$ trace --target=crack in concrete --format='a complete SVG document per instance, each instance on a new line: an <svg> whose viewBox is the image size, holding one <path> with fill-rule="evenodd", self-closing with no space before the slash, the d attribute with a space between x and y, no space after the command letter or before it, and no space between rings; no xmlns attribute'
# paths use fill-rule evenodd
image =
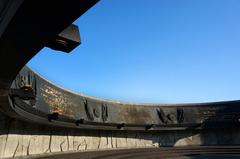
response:
<svg viewBox="0 0 240 159"><path fill-rule="evenodd" d="M48 148L51 154L51 147L52 139L52 135L50 131L50 133L49 146Z"/></svg>
<svg viewBox="0 0 240 159"><path fill-rule="evenodd" d="M13 154L13 158L15 158L17 150L18 150L19 144L19 140Z"/></svg>
<svg viewBox="0 0 240 159"><path fill-rule="evenodd" d="M113 132L111 130L111 147L114 148L113 145Z"/></svg>
<svg viewBox="0 0 240 159"><path fill-rule="evenodd" d="M6 140L5 139L4 149L2 153L3 158L5 155L5 154L7 143L9 136L10 128L12 124L13 120L14 119L10 119L9 122L8 126L7 127Z"/></svg>
<svg viewBox="0 0 240 159"><path fill-rule="evenodd" d="M30 137L27 147L27 155L31 154L29 152L29 151L31 138Z"/></svg>
<svg viewBox="0 0 240 159"><path fill-rule="evenodd" d="M62 145L66 142L64 141L60 143L60 148L61 152L63 152L63 148Z"/></svg>
<svg viewBox="0 0 240 159"><path fill-rule="evenodd" d="M67 151L69 151L70 144L69 141L70 143L69 138L69 132L67 130Z"/></svg>

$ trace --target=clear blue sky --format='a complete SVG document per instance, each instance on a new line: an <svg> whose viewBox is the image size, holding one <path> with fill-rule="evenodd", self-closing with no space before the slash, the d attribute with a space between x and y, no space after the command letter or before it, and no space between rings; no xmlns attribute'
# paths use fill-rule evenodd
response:
<svg viewBox="0 0 240 159"><path fill-rule="evenodd" d="M240 99L240 0L234 0L119 0L102 0L74 23L79 26L83 43L70 54L55 51L45 48L28 63L28 65L45 77L63 87L92 96L121 101L156 103L202 102Z"/></svg>

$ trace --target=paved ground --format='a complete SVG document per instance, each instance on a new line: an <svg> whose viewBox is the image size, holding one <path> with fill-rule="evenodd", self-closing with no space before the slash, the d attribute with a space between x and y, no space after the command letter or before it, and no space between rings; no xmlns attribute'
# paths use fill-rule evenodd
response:
<svg viewBox="0 0 240 159"><path fill-rule="evenodd" d="M63 154L59 154L47 156L37 157L39 159L126 159L159 159L164 158L164 159L168 158L177 159L218 159L216 158L223 159L235 159L240 158L240 146L235 146L207 147L203 147L197 146L199 147L184 147L172 148L174 147L168 148L155 148L133 149L112 150L104 151L98 151L70 153Z"/></svg>

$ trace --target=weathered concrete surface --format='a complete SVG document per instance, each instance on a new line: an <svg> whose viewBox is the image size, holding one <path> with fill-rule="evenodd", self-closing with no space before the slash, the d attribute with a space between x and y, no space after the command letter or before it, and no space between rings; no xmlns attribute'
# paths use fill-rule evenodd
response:
<svg viewBox="0 0 240 159"><path fill-rule="evenodd" d="M126 148L149 147L174 146L197 145L227 145L240 144L240 129L217 130L191 131L179 131L157 132L135 132L113 131L95 131L75 129L57 128L40 125L16 120L17 119L12 119L0 113L0 158L12 158L22 156L55 152L78 151L106 149Z"/></svg>

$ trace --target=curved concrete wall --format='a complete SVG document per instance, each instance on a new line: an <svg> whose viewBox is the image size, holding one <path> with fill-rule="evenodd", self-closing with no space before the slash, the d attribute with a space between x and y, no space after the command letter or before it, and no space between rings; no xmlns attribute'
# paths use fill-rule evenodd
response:
<svg viewBox="0 0 240 159"><path fill-rule="evenodd" d="M238 127L240 124L239 120L240 116L240 101L231 101L211 103L173 104L157 104L153 105L149 104L144 104L124 103L96 98L74 93L57 86L41 77L30 69L26 67L24 67L17 76L12 85L10 90L11 92L9 96L10 107L19 115L16 117L38 123L59 126L84 129L120 130L151 131L174 130L190 130L215 128Z"/></svg>
<svg viewBox="0 0 240 159"><path fill-rule="evenodd" d="M121 131L89 130L72 129L59 127L52 127L16 120L2 114L0 116L0 154L1 158L10 158L40 154L48 154L58 152L76 151L97 150L125 148L155 147L172 146L208 145L240 145L240 129L228 129L185 131L175 131L153 132Z"/></svg>

